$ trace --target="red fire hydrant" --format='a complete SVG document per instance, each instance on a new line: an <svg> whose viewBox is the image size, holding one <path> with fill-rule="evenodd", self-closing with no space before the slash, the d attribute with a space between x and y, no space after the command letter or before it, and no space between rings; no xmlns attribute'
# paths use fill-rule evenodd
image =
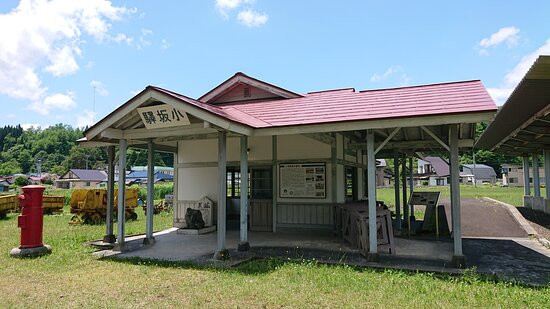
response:
<svg viewBox="0 0 550 309"><path fill-rule="evenodd" d="M43 228L43 192L46 187L35 185L31 185L22 187L23 193L18 197L21 208L21 214L18 218L18 227L21 228L21 242L20 246L11 250L10 254L15 257L24 257L37 256L51 253L51 247L43 244L42 236Z"/></svg>

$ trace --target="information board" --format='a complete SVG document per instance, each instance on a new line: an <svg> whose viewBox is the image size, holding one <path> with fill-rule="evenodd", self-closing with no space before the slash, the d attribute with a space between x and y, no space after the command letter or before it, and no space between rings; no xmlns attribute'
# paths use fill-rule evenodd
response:
<svg viewBox="0 0 550 309"><path fill-rule="evenodd" d="M144 124L147 129L154 129L172 127L178 126L189 125L190 123L189 119L186 113L182 110L177 109L167 104L158 105L140 108L137 109L140 116Z"/></svg>
<svg viewBox="0 0 550 309"><path fill-rule="evenodd" d="M321 199L326 197L326 165L323 163L305 163L303 164L279 164L279 197L284 198L319 198Z"/></svg>

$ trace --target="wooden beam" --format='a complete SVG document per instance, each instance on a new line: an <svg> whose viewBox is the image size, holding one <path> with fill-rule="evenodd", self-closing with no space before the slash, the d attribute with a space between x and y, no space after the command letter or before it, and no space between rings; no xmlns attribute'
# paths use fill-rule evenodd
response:
<svg viewBox="0 0 550 309"><path fill-rule="evenodd" d="M393 138L401 128L397 127L399 128L395 128L386 138L382 143L378 145L378 146L374 152L375 156L392 138Z"/></svg>
<svg viewBox="0 0 550 309"><path fill-rule="evenodd" d="M448 151L450 151L450 147L446 144L436 135L430 130L426 127L424 126L420 126L421 129L427 133L442 146Z"/></svg>
<svg viewBox="0 0 550 309"><path fill-rule="evenodd" d="M418 140L411 140L407 141L401 141L389 142L385 145L384 149L415 149L442 148L440 144L436 141ZM459 148L467 148L473 146L474 140L472 139L463 139L458 141ZM351 149L367 149L367 143L356 143L354 144L350 144L349 147Z"/></svg>

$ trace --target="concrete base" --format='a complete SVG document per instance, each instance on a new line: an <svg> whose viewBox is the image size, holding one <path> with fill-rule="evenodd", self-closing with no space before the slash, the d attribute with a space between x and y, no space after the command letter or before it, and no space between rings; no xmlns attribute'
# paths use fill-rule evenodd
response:
<svg viewBox="0 0 550 309"><path fill-rule="evenodd" d="M248 251L250 249L250 245L249 242L240 242L237 247L237 250L240 251Z"/></svg>
<svg viewBox="0 0 550 309"><path fill-rule="evenodd" d="M31 248L14 248L10 251L10 255L13 257L19 258L32 257L36 257L44 255L49 254L53 251L52 250L51 246L47 245L43 245L43 246Z"/></svg>
<svg viewBox="0 0 550 309"><path fill-rule="evenodd" d="M121 243L123 244L117 243L115 243L113 247L113 251L126 252L128 251L128 247L126 243Z"/></svg>
<svg viewBox="0 0 550 309"><path fill-rule="evenodd" d="M367 253L366 258L368 262L378 262L380 261L380 257L378 253Z"/></svg>
<svg viewBox="0 0 550 309"><path fill-rule="evenodd" d="M461 268L461 269L466 267L466 264L464 255L454 255L452 259L452 263L453 267L457 268Z"/></svg>
<svg viewBox="0 0 550 309"><path fill-rule="evenodd" d="M111 234L112 235L105 235L103 239L103 242L108 243L114 243L116 242L116 238L115 235Z"/></svg>
<svg viewBox="0 0 550 309"><path fill-rule="evenodd" d="M213 257L214 260L218 260L222 261L227 260L230 258L229 253L230 252L226 249L220 251L216 251Z"/></svg>
<svg viewBox="0 0 550 309"><path fill-rule="evenodd" d="M216 231L216 226L209 226L211 227L206 227L202 229L188 229L184 228L182 229L178 229L177 234L186 235L200 235L210 233Z"/></svg>
<svg viewBox="0 0 550 309"><path fill-rule="evenodd" d="M154 237L147 238L147 237L143 239L143 244L146 245L153 245L157 242L156 241Z"/></svg>
<svg viewBox="0 0 550 309"><path fill-rule="evenodd" d="M545 199L544 202L545 202L544 205L544 212L548 214L550 214L550 199ZM550 188L549 189L550 191Z"/></svg>
<svg viewBox="0 0 550 309"><path fill-rule="evenodd" d="M533 197L531 196L524 196L523 199L523 205L524 207L532 209L533 207Z"/></svg>
<svg viewBox="0 0 550 309"><path fill-rule="evenodd" d="M532 207L534 210L543 211L544 211L545 206L545 202L543 197L532 197Z"/></svg>

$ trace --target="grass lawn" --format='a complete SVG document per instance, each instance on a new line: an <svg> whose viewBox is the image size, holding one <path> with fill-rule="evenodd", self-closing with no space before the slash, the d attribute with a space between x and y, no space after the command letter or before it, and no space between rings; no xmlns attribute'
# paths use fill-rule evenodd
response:
<svg viewBox="0 0 550 309"><path fill-rule="evenodd" d="M286 262L275 260L255 261L234 269L220 270L189 265L135 260L124 262L109 260L97 260L91 256L92 249L83 245L84 241L101 238L105 232L105 226L69 226L70 213L56 216L46 216L44 220L44 242L53 246L53 254L35 259L12 259L7 252L18 244L19 233L16 215L11 213L6 220L0 220L0 307L181 307L402 307L523 307L550 308L550 289L536 289L503 282L492 282L471 273L461 278L395 271L378 271L340 266L328 266L310 262ZM143 233L145 229L143 212L138 210L139 218L136 222L127 222L127 234ZM169 212L155 215L155 230L171 227L172 216ZM495 194L511 194L508 188L492 188Z"/></svg>

